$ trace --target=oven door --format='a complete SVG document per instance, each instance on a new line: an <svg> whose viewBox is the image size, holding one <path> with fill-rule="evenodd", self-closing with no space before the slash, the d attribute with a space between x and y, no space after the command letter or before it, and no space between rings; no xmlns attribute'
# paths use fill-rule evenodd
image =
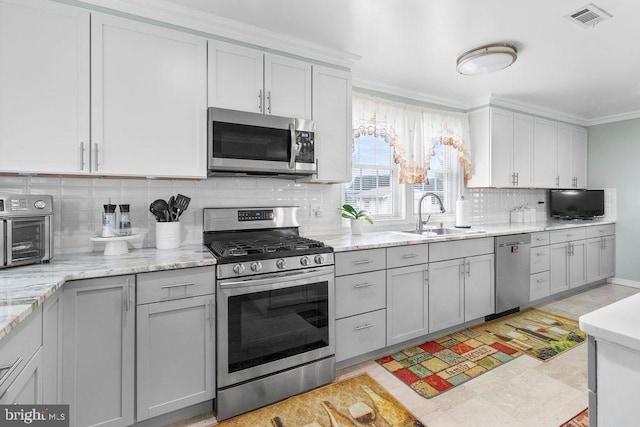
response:
<svg viewBox="0 0 640 427"><path fill-rule="evenodd" d="M5 219L5 249L6 267L37 263L50 259L51 255L50 238L51 231L50 226L50 217L46 216L36 217L15 218Z"/></svg>
<svg viewBox="0 0 640 427"><path fill-rule="evenodd" d="M277 273L244 279L219 280L217 289L218 389L324 358L335 354L334 341L335 314L334 309L334 267L320 267L285 273Z"/></svg>

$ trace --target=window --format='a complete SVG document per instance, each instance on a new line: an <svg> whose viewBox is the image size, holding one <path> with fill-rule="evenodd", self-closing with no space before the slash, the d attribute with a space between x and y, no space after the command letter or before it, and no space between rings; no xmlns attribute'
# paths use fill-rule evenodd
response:
<svg viewBox="0 0 640 427"><path fill-rule="evenodd" d="M434 148L435 154L431 156L430 169L427 173L429 184L413 184L413 212L418 212L418 208L417 204L421 196L426 192L432 192L436 194L440 197L447 212L453 212L459 186L459 175L458 152L452 148L438 143ZM423 212L440 212L440 206L435 197L430 197L423 202Z"/></svg>

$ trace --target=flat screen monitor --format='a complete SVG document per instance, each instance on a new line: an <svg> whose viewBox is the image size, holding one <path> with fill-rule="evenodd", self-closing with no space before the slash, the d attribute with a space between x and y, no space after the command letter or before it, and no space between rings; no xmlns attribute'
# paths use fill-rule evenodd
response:
<svg viewBox="0 0 640 427"><path fill-rule="evenodd" d="M563 190L550 190L550 209L552 217L567 219L588 219L604 215L604 190L586 190L567 189Z"/></svg>

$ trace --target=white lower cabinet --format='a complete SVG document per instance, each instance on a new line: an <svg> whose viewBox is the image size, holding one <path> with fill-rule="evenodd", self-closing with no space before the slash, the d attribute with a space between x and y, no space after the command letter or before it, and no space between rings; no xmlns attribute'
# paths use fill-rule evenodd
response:
<svg viewBox="0 0 640 427"><path fill-rule="evenodd" d="M591 282L604 279L613 276L615 271L615 236L604 236L595 238L587 239L586 244L586 271L587 281Z"/></svg>
<svg viewBox="0 0 640 427"><path fill-rule="evenodd" d="M338 362L376 350L384 348L386 343L385 335L386 319L386 309L382 309L374 311L336 320L336 361Z"/></svg>
<svg viewBox="0 0 640 427"><path fill-rule="evenodd" d="M64 285L63 298L64 309L63 318L63 347L62 352L63 364L62 402L70 405L69 411L70 425L78 427L95 426L128 426L134 423L134 391L135 275L80 280L69 282Z"/></svg>
<svg viewBox="0 0 640 427"><path fill-rule="evenodd" d="M466 258L466 273L464 291L464 304L465 302L464 319L465 322L480 318L495 312L495 258L493 253Z"/></svg>
<svg viewBox="0 0 640 427"><path fill-rule="evenodd" d="M429 264L429 319L430 331L438 331L464 322L464 296L465 266L463 258L445 261L437 262Z"/></svg>
<svg viewBox="0 0 640 427"><path fill-rule="evenodd" d="M428 334L429 330L429 298L428 263L387 270L387 346L391 345Z"/></svg>
<svg viewBox="0 0 640 427"><path fill-rule="evenodd" d="M138 298L136 332L136 368L136 421L141 421L214 398L215 394L215 274L213 268L203 267L139 274L137 278Z"/></svg>
<svg viewBox="0 0 640 427"><path fill-rule="evenodd" d="M550 275L548 270L539 273L531 274L530 277L530 302L549 296L551 292L550 289Z"/></svg>
<svg viewBox="0 0 640 427"><path fill-rule="evenodd" d="M587 283L585 263L586 243L585 239L571 242L555 244L550 246L550 293L554 294L572 288L578 287Z"/></svg>

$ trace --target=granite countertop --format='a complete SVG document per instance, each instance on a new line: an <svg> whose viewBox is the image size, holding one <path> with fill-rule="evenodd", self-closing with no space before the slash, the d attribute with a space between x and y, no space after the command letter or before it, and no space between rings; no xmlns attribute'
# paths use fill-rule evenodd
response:
<svg viewBox="0 0 640 427"><path fill-rule="evenodd" d="M170 250L158 250L154 248L135 249L125 255L115 256L105 256L100 252L96 252L55 256L51 263L10 268L0 270L0 339L5 336L67 281L73 280L193 267L215 265L216 260L203 245L193 244ZM381 231L366 233L360 236L354 236L346 233L320 236L311 236L334 248L335 252L457 240L560 229L575 227L590 226L616 223L610 220L576 221L549 221L533 223L476 225L470 229L471 233L430 237L396 231Z"/></svg>
<svg viewBox="0 0 640 427"><path fill-rule="evenodd" d="M135 249L126 254L117 256L106 256L101 252L95 252L57 256L49 263L17 267L0 270L0 339L6 335L67 281L81 279L130 274L201 266L214 265L217 261L203 245L186 245L177 249L165 250L158 250L154 248Z"/></svg>
<svg viewBox="0 0 640 427"><path fill-rule="evenodd" d="M606 341L640 352L640 328L637 326L640 321L640 314L638 310L640 306L640 294L636 294L616 302L584 315L579 318L580 329L599 340Z"/></svg>
<svg viewBox="0 0 640 427"><path fill-rule="evenodd" d="M311 236L315 239L323 241L327 245L333 247L335 252L379 248L415 244L432 243L473 238L492 237L503 235L549 231L578 227L614 224L613 220L598 219L587 221L570 221L552 220L527 223L516 223L490 224L470 227L466 233L429 237L398 231L378 231L365 233L358 236L349 234L321 235Z"/></svg>

